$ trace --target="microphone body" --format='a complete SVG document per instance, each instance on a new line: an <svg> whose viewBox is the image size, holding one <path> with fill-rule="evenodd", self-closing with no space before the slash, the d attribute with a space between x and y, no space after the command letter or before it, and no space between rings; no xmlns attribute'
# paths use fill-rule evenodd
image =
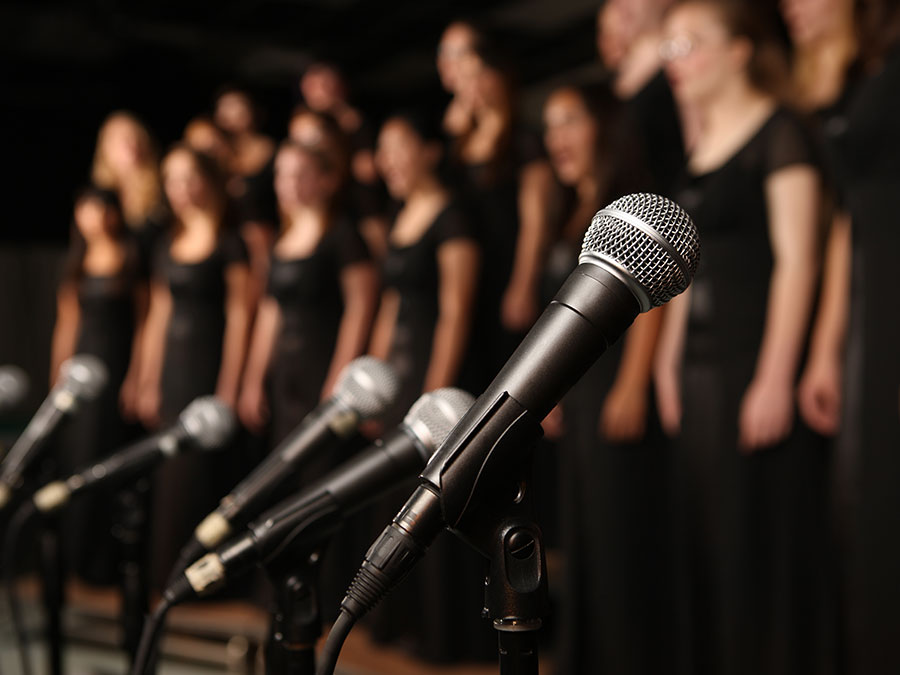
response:
<svg viewBox="0 0 900 675"><path fill-rule="evenodd" d="M184 547L179 564L188 564L204 552L213 549L230 535L235 525L258 512L260 508L271 501L275 492L285 483L302 464L341 444L354 434L361 421L378 417L395 401L399 388L399 382L392 366L371 357L361 357L349 363L340 376L334 396L321 404L257 467L226 496L220 502L219 506L196 527L192 540Z"/></svg>
<svg viewBox="0 0 900 675"><path fill-rule="evenodd" d="M17 487L26 469L42 451L50 437L64 417L74 413L83 401L94 399L106 385L107 377L106 366L97 358L90 355L76 355L63 363L59 382L48 395L0 465L0 510L6 505Z"/></svg>
<svg viewBox="0 0 900 675"><path fill-rule="evenodd" d="M37 509L44 514L52 513L65 505L71 497L81 492L101 487L112 482L119 482L144 473L164 459L176 455L192 446L210 450L221 447L233 433L235 426L233 415L226 405L213 396L197 398L180 413L178 422L169 429L137 442L63 481L55 481L43 487L34 494L33 501Z"/></svg>
<svg viewBox="0 0 900 675"><path fill-rule="evenodd" d="M29 379L25 372L20 368L11 365L0 367L0 414L16 408L20 404L27 394L29 385Z"/></svg>
<svg viewBox="0 0 900 675"><path fill-rule="evenodd" d="M394 487L399 480L412 476L423 467L436 447L474 400L470 395L457 389L447 388L426 394L412 407L401 425L368 448L305 489L298 495L283 501L263 514L247 527L247 531L201 559L185 571L184 576L171 586L171 597L180 599L194 593L202 593L217 587L227 579L241 574L257 563L275 557L286 547L301 537L303 541L314 543L322 541L339 527L343 520Z"/></svg>
<svg viewBox="0 0 900 675"><path fill-rule="evenodd" d="M613 341L621 337L639 313L664 303L688 287L699 260L699 243L696 230L689 217L675 203L654 195L634 195L623 198L597 213L586 235L580 262L497 376L457 425L420 475L420 485L370 549L342 604L342 610L355 619L366 613L384 594L401 581L442 529L465 530L485 499L496 498L499 489L508 484L526 448L542 435L540 422Z"/></svg>

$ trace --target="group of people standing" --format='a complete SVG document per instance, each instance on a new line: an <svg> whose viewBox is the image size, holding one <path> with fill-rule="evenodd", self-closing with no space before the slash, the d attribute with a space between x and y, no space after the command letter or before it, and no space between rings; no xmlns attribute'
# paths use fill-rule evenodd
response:
<svg viewBox="0 0 900 675"><path fill-rule="evenodd" d="M448 26L437 50L437 72L450 97L442 117L415 110L391 113L377 128L351 103L339 71L326 63L312 66L299 82L302 98L280 143L259 132L253 100L240 88L221 91L210 114L189 121L183 139L159 158L149 132L132 113L114 112L100 128L90 185L76 197L71 250L60 291L51 370L76 351L98 354L111 370L109 392L73 425L61 446L60 463L76 468L120 445L138 429L170 424L193 397L213 393L235 409L245 428L274 448L332 389L343 366L366 352L392 363L402 380L401 396L382 425L395 425L421 393L453 384L477 394L488 384L576 263L583 235L595 211L627 192L652 191L674 198L693 216L703 242L700 268L688 293L640 317L544 422L560 465L559 525L565 564L556 624L560 673L879 673L900 670L900 586L892 577L900 562L897 539L900 430L899 320L891 301L892 255L900 252L893 216L900 194L900 8L886 0L855 8L851 0L781 0L789 46L764 8L741 0L607 0L598 12L598 50L610 79L558 86L542 105L543 141L523 126L510 64L481 28L463 21ZM492 656L491 628L481 625L478 557L448 537L374 618L373 634L438 662ZM223 456L179 456L156 475L150 544L153 576L159 588L193 527L258 459L240 441ZM84 543L113 517L96 503L74 521L72 548L74 570L89 581L109 582L108 556L86 555Z"/></svg>

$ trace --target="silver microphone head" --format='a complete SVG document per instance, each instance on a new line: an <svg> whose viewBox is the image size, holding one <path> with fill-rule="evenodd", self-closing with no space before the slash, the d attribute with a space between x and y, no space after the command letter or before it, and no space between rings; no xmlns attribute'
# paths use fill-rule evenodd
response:
<svg viewBox="0 0 900 675"><path fill-rule="evenodd" d="M378 417L393 405L399 392L400 382L394 368L385 362L370 356L363 356L353 360L343 369L336 384L334 396L357 413L362 421Z"/></svg>
<svg viewBox="0 0 900 675"><path fill-rule="evenodd" d="M686 289L694 276L699 262L700 244L697 231L689 215L676 203L662 196L640 192L622 197L596 213L585 236L579 262L597 264L615 275L628 286L640 303L642 312L663 304Z"/></svg>
<svg viewBox="0 0 900 675"><path fill-rule="evenodd" d="M29 387L29 379L25 372L19 367L12 365L8 365L0 367L0 410L8 410L14 408L20 404L27 394Z"/></svg>
<svg viewBox="0 0 900 675"><path fill-rule="evenodd" d="M412 406L405 417L403 422L415 435L428 451L429 456L442 444L456 424L474 403L475 398L466 391L457 388L447 387L423 394Z"/></svg>
<svg viewBox="0 0 900 675"><path fill-rule="evenodd" d="M95 356L87 354L76 354L61 364L60 369L61 378L59 388L68 392L74 399L87 400L94 400L106 386L108 378L107 368L103 362Z"/></svg>
<svg viewBox="0 0 900 675"><path fill-rule="evenodd" d="M217 449L227 442L235 430L236 426L234 414L228 406L215 396L204 396L194 400L179 414L179 422L200 449Z"/></svg>

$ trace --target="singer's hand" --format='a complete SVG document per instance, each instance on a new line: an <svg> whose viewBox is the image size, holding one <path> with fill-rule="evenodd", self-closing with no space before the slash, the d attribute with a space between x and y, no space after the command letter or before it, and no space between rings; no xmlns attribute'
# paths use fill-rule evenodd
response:
<svg viewBox="0 0 900 675"><path fill-rule="evenodd" d="M790 432L793 424L794 404L793 389L789 382L771 382L754 379L744 394L739 415L739 444L744 452L751 453L772 446L785 439Z"/></svg>
<svg viewBox="0 0 900 675"><path fill-rule="evenodd" d="M241 421L247 429L253 432L260 432L264 426L269 416L269 409L263 387L259 386L245 386L242 391L237 406L237 412Z"/></svg>
<svg viewBox="0 0 900 675"><path fill-rule="evenodd" d="M513 283L507 288L504 294L501 307L501 319L504 327L513 332L522 332L530 328L538 316L539 309L536 296L520 284Z"/></svg>
<svg viewBox="0 0 900 675"><path fill-rule="evenodd" d="M646 427L647 405L647 393L645 388L625 385L612 387L605 400L601 411L598 430L601 436L610 442L619 443L635 443L643 437Z"/></svg>
<svg viewBox="0 0 900 675"><path fill-rule="evenodd" d="M541 423L546 438L553 440L557 440L562 437L565 431L565 423L563 409L561 404L557 404L545 418Z"/></svg>
<svg viewBox="0 0 900 675"><path fill-rule="evenodd" d="M129 372L124 379L119 392L119 407L123 419L129 422L137 421L139 418L138 404L139 392L137 377Z"/></svg>
<svg viewBox="0 0 900 675"><path fill-rule="evenodd" d="M137 410L140 421L149 429L158 427L161 421L160 418L161 394L159 387L144 387L142 392L140 392L137 403Z"/></svg>
<svg viewBox="0 0 900 675"><path fill-rule="evenodd" d="M842 371L839 358L812 357L808 363L799 383L797 397L799 412L808 425L818 433L828 436L834 435L840 427L842 398Z"/></svg>
<svg viewBox="0 0 900 675"><path fill-rule="evenodd" d="M670 437L677 437L681 431L682 408L678 374L672 370L666 370L657 373L655 384L657 406L660 422L664 432Z"/></svg>

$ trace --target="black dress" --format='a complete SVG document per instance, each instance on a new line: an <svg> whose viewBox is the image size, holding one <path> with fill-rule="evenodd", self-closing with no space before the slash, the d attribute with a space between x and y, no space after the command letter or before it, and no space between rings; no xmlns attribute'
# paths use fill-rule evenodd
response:
<svg viewBox="0 0 900 675"><path fill-rule="evenodd" d="M900 498L897 487L900 482L900 360L900 321L897 310L897 262L900 251L900 227L897 222L900 202L900 50L894 49L879 72L859 84L847 113L847 129L839 148L844 173L842 186L844 204L852 219L854 262L846 393L847 421L858 420L853 431L859 450L852 587L850 673L857 674L900 672L900 584L896 578L900 565Z"/></svg>
<svg viewBox="0 0 900 675"><path fill-rule="evenodd" d="M168 285L172 298L172 307L167 329L161 381L161 418L163 427L173 424L183 409L197 397L214 394L222 361L225 325L226 271L232 264L246 265L247 255L243 241L233 231L225 230L221 234L213 252L204 260L194 263L183 263L173 259L170 252L171 237L164 237L157 252L154 274ZM212 510L238 479L239 467L235 450L185 453L167 461L156 472L153 493L151 551L152 559L151 582L154 588L162 588L181 548L199 521Z"/></svg>
<svg viewBox="0 0 900 675"><path fill-rule="evenodd" d="M372 615L373 634L379 641L393 641L407 647L421 658L434 662L452 662L496 657L496 639L489 624L480 617L483 600L484 561L480 555L449 533L442 533L406 580L387 597ZM435 326L438 316L439 273L437 255L440 245L452 239L472 239L468 218L458 206L451 203L438 216L418 241L408 246L389 245L383 267L385 287L399 293L400 303L388 361L396 370L402 383L397 405L388 426L398 423L423 392L425 374L430 360ZM373 534L378 535L418 484L414 479L394 492L377 515Z"/></svg>
<svg viewBox="0 0 900 675"><path fill-rule="evenodd" d="M119 411L119 394L130 363L136 316L135 298L139 285L147 283L141 270L134 242L128 241L129 254L121 270L112 276L81 276L77 281L77 293L80 312L79 331L75 353L92 355L101 359L108 371L108 383L97 399L82 404L78 413L67 420L59 439L59 464L63 475L70 475L120 449L137 434L136 425L125 423ZM103 491L76 499L67 507L62 522L63 543L68 567L88 583L106 585L115 581L118 557L116 544L111 533L115 521L112 507L113 493Z"/></svg>
<svg viewBox="0 0 900 675"><path fill-rule="evenodd" d="M823 442L795 417L791 436L777 445L746 456L738 449L738 421L741 400L753 377L765 323L773 258L769 237L764 182L775 171L793 165L814 165L812 142L796 118L779 108L752 138L719 168L700 176L688 176L679 201L695 220L703 246L702 259L692 285L682 380L683 412L682 433L675 456L677 484L680 614L678 622L681 673L757 674L830 673L835 659L822 657L835 640L827 525L826 455Z"/></svg>
<svg viewBox="0 0 900 675"><path fill-rule="evenodd" d="M281 323L267 375L267 385L271 414L270 438L273 446L285 438L319 403L322 388L329 369L344 308L340 278L343 268L370 259L365 244L352 223L346 219L337 219L322 237L314 252L306 258L284 259L272 253L267 294L277 301L281 315Z"/></svg>
<svg viewBox="0 0 900 675"><path fill-rule="evenodd" d="M565 558L561 602L558 613L557 672L572 675L602 673L606 675L654 675L669 671L673 657L671 592L670 489L670 451L651 401L644 438L635 443L617 444L603 440L597 429L603 404L616 378L626 336L616 340L563 399L565 431L557 446L560 480L558 488L562 545ZM547 288L558 289L577 264L582 240L562 239L550 250L544 281Z"/></svg>

